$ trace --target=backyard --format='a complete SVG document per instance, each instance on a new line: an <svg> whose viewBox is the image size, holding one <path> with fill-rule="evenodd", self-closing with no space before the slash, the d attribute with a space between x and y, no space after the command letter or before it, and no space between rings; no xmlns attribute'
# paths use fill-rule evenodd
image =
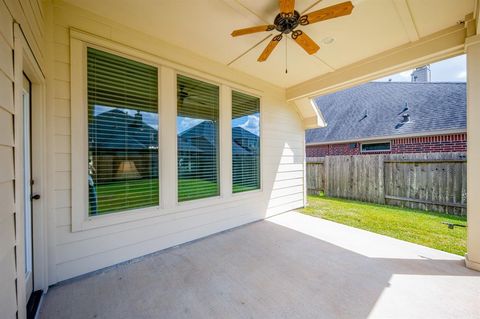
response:
<svg viewBox="0 0 480 319"><path fill-rule="evenodd" d="M321 195L308 197L308 206L302 210L302 213L377 233L410 242L441 250L463 256L466 252L466 236L467 232L465 227L456 227L449 229L445 223L466 225L466 217L450 215L440 213L403 208L328 197Z"/></svg>

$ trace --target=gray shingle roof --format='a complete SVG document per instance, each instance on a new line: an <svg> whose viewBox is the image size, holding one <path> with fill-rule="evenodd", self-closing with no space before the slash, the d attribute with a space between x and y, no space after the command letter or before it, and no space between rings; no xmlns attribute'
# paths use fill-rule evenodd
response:
<svg viewBox="0 0 480 319"><path fill-rule="evenodd" d="M315 99L318 108L322 113L327 123L327 127L307 130L306 135L306 143L319 143L324 142L362 140L375 137L428 133L438 131L466 129L466 83L447 82L434 83L381 82L372 82L328 95L319 97ZM409 115L409 122L402 122L404 113ZM409 110L404 110L407 104Z"/></svg>

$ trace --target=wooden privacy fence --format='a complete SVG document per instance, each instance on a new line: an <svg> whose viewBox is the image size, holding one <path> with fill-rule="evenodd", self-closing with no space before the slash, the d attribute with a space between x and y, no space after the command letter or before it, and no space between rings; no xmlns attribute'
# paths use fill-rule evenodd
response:
<svg viewBox="0 0 480 319"><path fill-rule="evenodd" d="M322 192L329 196L418 209L443 212L460 215L466 215L466 153L422 153L420 154L395 154L375 155L331 156L319 158L307 158L307 185L309 194L316 194Z"/></svg>

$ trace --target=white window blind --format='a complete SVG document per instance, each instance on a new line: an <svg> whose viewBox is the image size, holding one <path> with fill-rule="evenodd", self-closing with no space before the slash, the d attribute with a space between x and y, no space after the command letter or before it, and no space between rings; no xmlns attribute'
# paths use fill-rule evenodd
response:
<svg viewBox="0 0 480 319"><path fill-rule="evenodd" d="M238 92L232 90L232 165L233 193L243 192L260 188L260 102L259 98Z"/></svg>
<svg viewBox="0 0 480 319"><path fill-rule="evenodd" d="M88 47L87 52L88 121L89 173L88 177L89 193L89 214L93 215L117 212L151 206L159 206L158 159L158 69L152 66Z"/></svg>
<svg viewBox="0 0 480 319"><path fill-rule="evenodd" d="M178 201L184 201L215 196L219 195L218 135L219 111L219 87L215 85L184 76L178 74L177 79L177 134L178 186Z"/></svg>

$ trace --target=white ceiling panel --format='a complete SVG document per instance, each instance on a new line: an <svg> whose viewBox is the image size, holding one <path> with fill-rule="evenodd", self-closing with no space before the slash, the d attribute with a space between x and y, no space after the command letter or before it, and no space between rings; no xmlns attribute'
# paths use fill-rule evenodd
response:
<svg viewBox="0 0 480 319"><path fill-rule="evenodd" d="M257 62L257 59L267 45L271 38L266 41L249 52L244 56L233 63L231 67L245 72L267 81L274 83L283 87L288 87L305 80L330 71L328 67L316 58L309 55L291 39L284 37L269 57L265 62ZM288 40L287 55L284 49ZM284 73L287 66L288 73Z"/></svg>
<svg viewBox="0 0 480 319"><path fill-rule="evenodd" d="M473 12L474 4L475 0L408 0L407 2L419 35L423 37L446 28L454 25L460 21L463 21L466 15Z"/></svg>
<svg viewBox="0 0 480 319"><path fill-rule="evenodd" d="M77 0L64 0L69 3L163 40L213 60L283 87L291 86L409 42L413 32L422 37L454 25L474 9L474 0L352 0L355 7L351 15L300 27L305 32L320 45L321 49L313 57L307 54L291 40L289 41L288 68L289 72L285 75L285 39L280 43L267 61L262 63L256 61L268 41L254 47L260 41L270 34L274 35L279 32L266 32L231 38L231 30L269 23L272 23L278 11L278 0ZM300 12L317 10L346 0L297 0L295 8ZM335 41L328 45L321 41L329 37Z"/></svg>

